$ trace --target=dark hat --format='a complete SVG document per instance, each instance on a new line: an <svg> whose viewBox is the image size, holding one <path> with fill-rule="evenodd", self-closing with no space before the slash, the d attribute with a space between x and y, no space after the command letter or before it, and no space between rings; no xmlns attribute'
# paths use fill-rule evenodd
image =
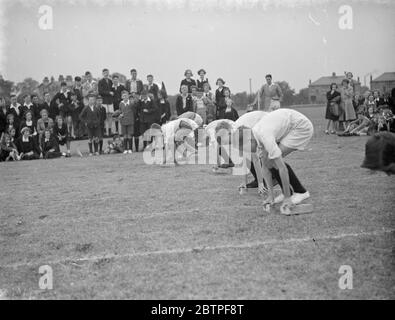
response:
<svg viewBox="0 0 395 320"><path fill-rule="evenodd" d="M82 78L78 76L77 76L73 79L76 81L82 81Z"/></svg>
<svg viewBox="0 0 395 320"><path fill-rule="evenodd" d="M136 69L132 69L131 68L130 73L134 72L138 72L137 71Z"/></svg>
<svg viewBox="0 0 395 320"><path fill-rule="evenodd" d="M49 78L48 77L44 77L43 81L49 81Z"/></svg>
<svg viewBox="0 0 395 320"><path fill-rule="evenodd" d="M85 74L85 76L90 75L91 75L91 72L90 71L86 71Z"/></svg>
<svg viewBox="0 0 395 320"><path fill-rule="evenodd" d="M222 78L218 78L216 82L217 85L220 80L224 85L225 83L225 82Z"/></svg>
<svg viewBox="0 0 395 320"><path fill-rule="evenodd" d="M205 75L206 73L207 72L203 69L201 69L197 72L200 76L200 74L202 71Z"/></svg>
<svg viewBox="0 0 395 320"><path fill-rule="evenodd" d="M67 83L63 81L62 83L61 81L61 86L67 86Z"/></svg>

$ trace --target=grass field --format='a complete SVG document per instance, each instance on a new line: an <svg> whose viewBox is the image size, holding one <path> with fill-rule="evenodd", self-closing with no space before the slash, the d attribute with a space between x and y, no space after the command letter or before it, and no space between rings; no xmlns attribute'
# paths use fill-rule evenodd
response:
<svg viewBox="0 0 395 320"><path fill-rule="evenodd" d="M105 156L12 163L0 163L0 297L14 299L271 299L395 299L395 218L395 178L379 173L375 174L360 168L364 152L365 137L341 137L323 135L324 124L322 108L298 108L314 122L316 132L308 150L291 155L289 161L311 194L315 210L313 214L287 217L274 213L265 213L260 204L261 200L255 192L239 195L237 188L241 181L239 176L212 174L209 165L184 166L167 168L144 165L142 154ZM350 265L353 270L353 290L340 290L338 285L340 265ZM50 265L53 270L53 290L39 290L40 265ZM77 144L86 151L86 141L72 144L73 150Z"/></svg>

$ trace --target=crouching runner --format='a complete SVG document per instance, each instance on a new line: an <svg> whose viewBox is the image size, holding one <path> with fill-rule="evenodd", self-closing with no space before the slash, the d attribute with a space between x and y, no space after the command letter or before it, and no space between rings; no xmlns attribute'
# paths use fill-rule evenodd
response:
<svg viewBox="0 0 395 320"><path fill-rule="evenodd" d="M185 156L188 149L194 154L196 150L190 145L194 145L195 132L199 127L195 121L187 118L172 120L161 126L157 124L153 124L150 131L151 131L150 135L155 137L153 145L152 152L163 150L163 155L162 164L167 165L173 165L177 164L176 153L182 144L184 148L181 153Z"/></svg>
<svg viewBox="0 0 395 320"><path fill-rule="evenodd" d="M257 174L258 182L258 187L261 192L265 191L262 179L266 182L268 197L263 203L272 205L275 204L273 190L273 175L282 187L283 196L275 202L282 202L281 208L281 212L285 212L295 204L300 202L309 197L309 193L301 184L298 178L290 168L284 161L284 157L297 150L303 150L312 138L314 130L311 121L301 113L291 109L278 109L266 115L251 129L244 126L239 127L234 133L238 135L239 149L244 151L251 152L251 157ZM295 192L295 187L300 191L292 196L292 192ZM294 190L290 189L292 184Z"/></svg>

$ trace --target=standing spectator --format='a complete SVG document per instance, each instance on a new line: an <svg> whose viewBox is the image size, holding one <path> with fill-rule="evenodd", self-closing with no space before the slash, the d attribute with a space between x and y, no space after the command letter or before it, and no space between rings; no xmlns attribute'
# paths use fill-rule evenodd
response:
<svg viewBox="0 0 395 320"><path fill-rule="evenodd" d="M27 111L31 111L32 113L33 118L36 119L38 118L38 110L36 110L36 108L33 104L31 100L32 96L27 94L27 95L24 96L24 103L22 107L23 112L23 116L26 112Z"/></svg>
<svg viewBox="0 0 395 320"><path fill-rule="evenodd" d="M83 97L87 99L89 94L97 94L98 90L98 86L96 81L94 80L90 71L86 71L85 74L85 81L82 86L82 89Z"/></svg>
<svg viewBox="0 0 395 320"><path fill-rule="evenodd" d="M203 90L204 90L202 97L203 102L205 106L207 115L207 119L206 124L216 119L216 109L213 95L210 91L210 87L209 83L205 83L203 86Z"/></svg>
<svg viewBox="0 0 395 320"><path fill-rule="evenodd" d="M224 90L228 88L224 86L225 82L222 78L218 78L216 82L216 84L218 87L215 94L216 112L216 119L224 119L224 114L226 107L226 105L224 91Z"/></svg>
<svg viewBox="0 0 395 320"><path fill-rule="evenodd" d="M44 100L43 102L40 106L40 113L41 115L41 111L45 109L48 113L49 114L51 106L51 97L49 92L45 92L43 98L44 96ZM52 119L54 119L53 117Z"/></svg>
<svg viewBox="0 0 395 320"><path fill-rule="evenodd" d="M74 90L71 94L71 100L70 107L72 118L73 125L72 127L72 131L70 131L71 136L75 139L75 138L80 139L83 137L84 132L83 123L80 121L79 116L82 111L84 107L82 101L79 100L77 94Z"/></svg>
<svg viewBox="0 0 395 320"><path fill-rule="evenodd" d="M60 151L59 145L57 140L53 134L52 134L50 129L45 129L43 137L41 141L41 149L43 156L44 159L49 159L58 158L62 156L62 154Z"/></svg>
<svg viewBox="0 0 395 320"><path fill-rule="evenodd" d="M150 129L152 124L159 122L159 112L157 104L152 95L149 95L147 90L143 90L139 104L140 118L140 131L143 136L143 143L144 149L146 148L150 139L147 134L149 129Z"/></svg>
<svg viewBox="0 0 395 320"><path fill-rule="evenodd" d="M99 81L98 88L99 95L101 96L103 102L102 106L106 109L105 129L107 137L112 135L112 116L114 112L113 99L114 92L112 90L113 83L111 79L109 79L109 70L107 69L103 69L103 78Z"/></svg>
<svg viewBox="0 0 395 320"><path fill-rule="evenodd" d="M32 160L39 159L40 157L41 152L35 140L31 136L30 128L24 127L21 132L22 136L18 139L16 145L21 158L21 160Z"/></svg>
<svg viewBox="0 0 395 320"><path fill-rule="evenodd" d="M42 109L40 113L41 117L37 122L37 130L39 137L39 141L41 141L44 134L44 131L47 129L51 131L52 132L54 125L54 120L48 117L48 112L46 109Z"/></svg>
<svg viewBox="0 0 395 320"><path fill-rule="evenodd" d="M74 79L74 84L71 91L75 94L76 94L78 100L81 105L83 105L83 90L82 81L81 77L77 76Z"/></svg>
<svg viewBox="0 0 395 320"><path fill-rule="evenodd" d="M98 150L98 146L99 138L101 134L100 129L100 110L95 106L96 100L95 96L92 94L88 96L88 105L84 107L84 108L80 115L80 120L85 123L88 131L88 135L89 143L88 141L89 151L89 155L92 156L93 152L92 143L94 146L94 151L96 155L99 155Z"/></svg>
<svg viewBox="0 0 395 320"><path fill-rule="evenodd" d="M21 105L17 102L17 96L12 94L10 98L11 102L8 112L8 113L13 115L13 120L15 124L16 127L19 128L19 125L23 117L23 109Z"/></svg>
<svg viewBox="0 0 395 320"><path fill-rule="evenodd" d="M34 112L33 116L36 121L39 119L40 115L41 107L39 102L39 98L37 94L32 94L31 97L31 99L33 107Z"/></svg>
<svg viewBox="0 0 395 320"><path fill-rule="evenodd" d="M67 126L64 122L62 117L61 116L57 116L53 129L53 134L54 136L57 140L59 146L63 146L66 145L67 151L67 153L62 154L67 157L71 157L70 146L69 132L68 131Z"/></svg>
<svg viewBox="0 0 395 320"><path fill-rule="evenodd" d="M169 101L167 99L167 95L165 91L164 90L160 90L158 94L158 102L160 114L160 119L159 124L162 125L169 121L171 116L171 112L170 105Z"/></svg>
<svg viewBox="0 0 395 320"><path fill-rule="evenodd" d="M153 82L154 80L154 79L153 75L148 75L147 78L148 83L147 86L148 93L153 95L153 97L154 101L158 101L158 95L159 89L158 85Z"/></svg>
<svg viewBox="0 0 395 320"><path fill-rule="evenodd" d="M105 131L105 125L107 114L107 110L105 106L104 108L103 102L103 98L99 95L98 94L96 101L96 108L98 108L100 115L100 134L98 138L99 155L103 153L103 139Z"/></svg>
<svg viewBox="0 0 395 320"><path fill-rule="evenodd" d="M6 105L5 99L2 97L0 97L0 136L6 131L6 127L7 119L8 109Z"/></svg>
<svg viewBox="0 0 395 320"><path fill-rule="evenodd" d="M273 75L269 74L265 76L266 82L261 88L258 92L253 103L249 105L249 107L255 107L260 99L260 103L263 103L263 111L273 111L279 109L281 106L281 102L283 95L281 88L278 84L272 82L272 76Z"/></svg>
<svg viewBox="0 0 395 320"><path fill-rule="evenodd" d="M193 98L188 93L188 86L186 85L182 85L181 88L181 94L177 96L176 103L176 108L177 116L178 116L188 111L189 111L193 112L194 108L193 107Z"/></svg>
<svg viewBox="0 0 395 320"><path fill-rule="evenodd" d="M48 77L44 77L43 82L39 85L37 89L38 89L38 93L40 96L40 98L44 99L45 93L49 92L51 91L50 82Z"/></svg>
<svg viewBox="0 0 395 320"><path fill-rule="evenodd" d="M188 93L191 93L191 86L196 86L196 81L193 79L192 78L193 74L191 70L189 69L187 69L184 74L185 78L185 79L182 80L180 86L180 94L181 92L181 87L184 85L186 85L188 90Z"/></svg>
<svg viewBox="0 0 395 320"><path fill-rule="evenodd" d="M125 86L119 83L119 79L118 75L113 75L112 79L113 81L113 85L111 89L111 90L113 93L113 98L114 112L115 112L120 109L119 108L120 103L122 100L122 92L126 90ZM115 120L115 128L117 135L119 132L119 122L116 118Z"/></svg>
<svg viewBox="0 0 395 320"><path fill-rule="evenodd" d="M130 74L131 72L131 79L129 79L127 80L125 85L126 89L129 93L133 95L133 97L138 98L137 96L139 96L143 90L143 83L142 81L137 79L137 73L136 69L131 69Z"/></svg>
<svg viewBox="0 0 395 320"><path fill-rule="evenodd" d="M199 79L197 79L197 90L200 92L204 92L204 85L207 83L209 87L209 90L211 90L211 88L209 84L209 81L206 77L205 79L206 73L207 72L203 69L201 69L198 71Z"/></svg>
<svg viewBox="0 0 395 320"><path fill-rule="evenodd" d="M337 122L339 118L340 110L340 106L339 106L341 98L340 92L337 91L338 88L336 83L332 83L329 90L326 95L327 99L327 104L325 117L328 121L326 130L325 131L326 134L330 134L328 133L335 134L336 132Z"/></svg>
<svg viewBox="0 0 395 320"><path fill-rule="evenodd" d="M343 124L344 130L348 127L349 122L355 120L356 116L354 108L352 103L353 95L354 97L352 86L349 85L349 80L347 79L343 79L342 84L342 86L340 90L341 97L340 104L342 112L339 117L339 121Z"/></svg>
<svg viewBox="0 0 395 320"><path fill-rule="evenodd" d="M136 110L136 100L133 101L129 100L129 93L125 90L122 94L122 100L119 106L120 113L120 117L119 115L121 125L122 133L124 140L124 154L130 153L131 155L133 146L132 145L132 137L134 133L134 129Z"/></svg>
<svg viewBox="0 0 395 320"><path fill-rule="evenodd" d="M72 133L73 129L72 112L72 110L70 106L71 102L71 92L68 87L66 82L62 82L61 85L60 91L54 96L53 101L59 100L59 112L60 116L62 116L66 123L69 133Z"/></svg>
<svg viewBox="0 0 395 320"><path fill-rule="evenodd" d="M376 91L373 91L374 100L376 104L377 107L381 106L386 104L384 98L381 96L379 91L378 90L374 90Z"/></svg>

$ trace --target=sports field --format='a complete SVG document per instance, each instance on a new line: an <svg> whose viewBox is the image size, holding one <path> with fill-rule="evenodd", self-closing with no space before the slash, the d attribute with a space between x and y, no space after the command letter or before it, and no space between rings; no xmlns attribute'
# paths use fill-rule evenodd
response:
<svg viewBox="0 0 395 320"><path fill-rule="evenodd" d="M241 183L239 176L213 174L209 165L188 165L171 168L145 165L140 154L63 159L0 164L1 187L0 192L0 297L15 299L234 299L395 299L395 178L379 173L375 174L360 168L364 152L365 137L341 137L324 135L323 108L298 108L314 122L316 132L308 150L291 155L288 160L311 194L315 210L311 215L283 216L277 213L265 213L260 204L261 200L255 191L240 196L236 187ZM53 290L39 290L39 270L43 264L53 268ZM353 271L353 289L341 290L338 285L341 265L349 265ZM77 144L86 152L87 142L72 143L72 150Z"/></svg>

